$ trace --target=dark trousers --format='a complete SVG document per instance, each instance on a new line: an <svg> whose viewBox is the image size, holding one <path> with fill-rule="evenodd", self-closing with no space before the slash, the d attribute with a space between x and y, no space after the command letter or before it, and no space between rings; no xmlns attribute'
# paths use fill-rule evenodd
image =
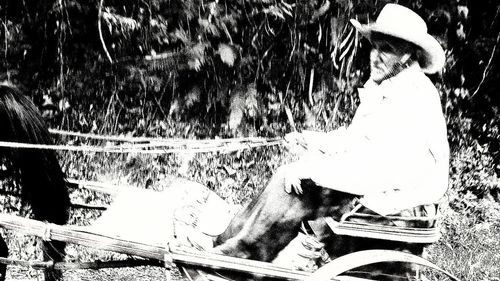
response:
<svg viewBox="0 0 500 281"><path fill-rule="evenodd" d="M226 231L217 238L216 242L218 249L227 255L263 261L271 261L297 234L302 222L326 216L340 217L350 205L355 196L330 189L317 186L310 180L302 180L301 184L304 192L300 195L293 193L289 194L284 191L284 173L281 169L277 171L260 195L234 217Z"/></svg>
<svg viewBox="0 0 500 281"><path fill-rule="evenodd" d="M284 173L279 170L272 178L260 195L234 217L226 231L218 237L216 241L217 249L226 255L263 261L272 261L276 256L297 234L303 221L316 220L322 222L322 217L331 216L338 220L343 214L351 209L354 195L345 193L315 185L311 180L302 180L301 184L304 192L300 195L293 193L289 194L284 191ZM337 236L325 225L317 238L325 244L325 248L332 258L344 255L356 251L372 249L392 249L422 255L423 245L346 236ZM380 263L375 265L358 268L352 275L364 278L375 278L375 280L402 280L401 277L414 278L418 269L410 264L394 263Z"/></svg>

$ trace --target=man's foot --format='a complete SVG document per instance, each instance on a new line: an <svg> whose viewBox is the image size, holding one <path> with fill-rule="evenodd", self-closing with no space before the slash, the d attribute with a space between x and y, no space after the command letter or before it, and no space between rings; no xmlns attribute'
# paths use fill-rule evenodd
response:
<svg viewBox="0 0 500 281"><path fill-rule="evenodd" d="M285 267L302 271L313 272L318 269L322 255L323 243L320 243L316 238L299 232L298 235L282 250L272 262L274 264Z"/></svg>

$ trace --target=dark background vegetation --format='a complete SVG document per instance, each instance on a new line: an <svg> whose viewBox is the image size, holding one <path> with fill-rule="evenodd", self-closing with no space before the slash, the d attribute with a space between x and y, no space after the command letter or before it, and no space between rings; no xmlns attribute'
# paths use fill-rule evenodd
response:
<svg viewBox="0 0 500 281"><path fill-rule="evenodd" d="M449 248L453 254L458 248L465 255L478 256L467 252L479 241L490 241L486 248L499 244L484 237L499 237L500 167L499 96L500 82L500 2L493 0L474 1L456 0L383 1L374 0L322 0L318 1L252 0L218 1L184 0L1 0L0 5L0 79L17 86L33 99L53 128L91 133L138 136L202 138L249 136L279 137L296 128L330 130L349 122L358 104L356 88L366 81L369 44L357 35L347 21L353 17L365 22L374 20L385 3L395 2L412 8L427 21L429 32L439 40L446 51L447 61L443 71L431 77L440 91L447 123L452 156L450 174L449 208L452 213L446 225L445 241L430 252L435 259L446 260L468 280L470 272L460 268L461 258L440 257ZM282 158L280 149L267 149L253 152L193 158L185 156L156 156L154 166L136 156L128 156L123 167L104 166L93 169L123 169L142 166L140 174L128 175L132 182L147 186L165 174L176 173L188 162L192 170L184 175L206 184L226 198L228 186L250 186L250 192L243 192L233 201L240 203L251 197ZM92 177L96 172L73 162L94 160L95 155L65 154L62 158L69 174ZM497 270L479 270L482 281L499 275ZM499 257L486 251L479 254L487 261L498 261ZM488 226L477 231L461 233L476 225Z"/></svg>

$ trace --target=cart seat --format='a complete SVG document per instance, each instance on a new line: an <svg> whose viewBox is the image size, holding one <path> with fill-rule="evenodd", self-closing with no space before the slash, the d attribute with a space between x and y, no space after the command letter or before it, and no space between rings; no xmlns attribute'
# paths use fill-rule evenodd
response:
<svg viewBox="0 0 500 281"><path fill-rule="evenodd" d="M384 216L379 215L358 203L351 211L345 214L338 221L332 217L327 217L323 218L326 223L335 234L339 235L396 241L410 243L422 243L426 244L438 241L440 237L440 219L439 204L422 205L402 212L396 215Z"/></svg>

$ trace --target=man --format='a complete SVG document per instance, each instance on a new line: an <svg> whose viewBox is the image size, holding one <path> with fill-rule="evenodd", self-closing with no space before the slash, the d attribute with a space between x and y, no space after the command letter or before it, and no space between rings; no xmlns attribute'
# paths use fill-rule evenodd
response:
<svg viewBox="0 0 500 281"><path fill-rule="evenodd" d="M301 134L294 133L287 136L290 141L303 142L312 150L322 151L278 169L263 192L233 219L226 231L217 238L215 251L228 255L271 262L276 256L297 234L303 221L310 220L325 216L339 217L349 209L353 199L357 197L365 208L381 215L391 215L438 202L447 189L449 152L445 124L438 91L424 73L435 73L441 69L445 60L444 52L438 42L428 34L425 22L411 10L395 4L386 4L375 23L364 25L355 20L350 21L358 31L371 42L373 48L370 55L370 78L359 92L361 103L349 128L326 133L305 132Z"/></svg>

